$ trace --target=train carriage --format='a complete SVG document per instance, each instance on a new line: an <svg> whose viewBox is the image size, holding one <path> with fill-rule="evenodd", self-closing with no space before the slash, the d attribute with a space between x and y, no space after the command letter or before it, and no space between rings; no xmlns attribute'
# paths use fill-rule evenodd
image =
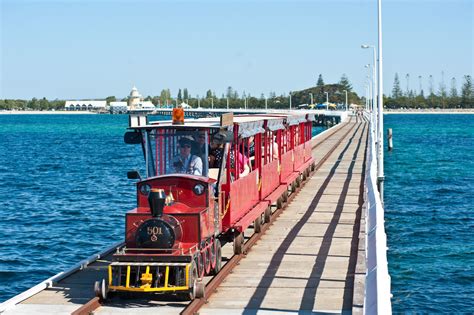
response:
<svg viewBox="0 0 474 315"><path fill-rule="evenodd" d="M221 247L227 243L232 243L236 254L241 254L245 230L252 225L256 232L260 231L261 225L270 220L272 203L280 207L289 194L309 173L313 165L310 146L312 117L305 114L241 115L224 114L222 118L184 119L182 109L175 109L172 121L149 121L147 116L135 115L130 116L130 127L124 138L126 143L141 145L145 161L145 173L143 178L136 170L128 173L129 179L137 179L137 207L126 213L125 226L125 246L113 256L113 262L109 265L108 279L95 283L95 292L104 300L109 292L147 292L176 293L190 299L203 294L204 286L201 280L206 275L216 274L221 269Z"/></svg>

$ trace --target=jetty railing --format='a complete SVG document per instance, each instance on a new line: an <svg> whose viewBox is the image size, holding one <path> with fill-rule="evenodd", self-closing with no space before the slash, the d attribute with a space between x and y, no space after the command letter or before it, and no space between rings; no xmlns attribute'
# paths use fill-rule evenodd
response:
<svg viewBox="0 0 474 315"><path fill-rule="evenodd" d="M366 273L365 286L364 309L364 314L380 314L389 315L392 313L391 302L391 279L388 272L387 249L387 239L384 224L384 210L377 187L377 176L376 153L375 132L373 129L373 124L371 124L371 131L369 134L369 145L367 149L367 163L365 180L366 224L365 246L366 250Z"/></svg>

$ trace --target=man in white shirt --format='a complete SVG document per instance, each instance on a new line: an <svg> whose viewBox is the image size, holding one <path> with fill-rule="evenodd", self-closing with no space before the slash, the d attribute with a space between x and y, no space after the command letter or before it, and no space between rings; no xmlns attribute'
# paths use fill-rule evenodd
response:
<svg viewBox="0 0 474 315"><path fill-rule="evenodd" d="M191 149L193 142L192 137L184 136L179 139L178 143L179 153L173 160L171 169L169 173L181 173L202 176L203 164L201 159L199 156L191 154Z"/></svg>

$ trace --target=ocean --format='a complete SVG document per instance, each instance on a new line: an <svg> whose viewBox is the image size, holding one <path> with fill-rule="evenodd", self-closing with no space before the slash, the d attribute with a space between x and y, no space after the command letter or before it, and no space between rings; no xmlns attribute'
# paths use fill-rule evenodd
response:
<svg viewBox="0 0 474 315"><path fill-rule="evenodd" d="M385 152L385 218L389 249L388 253L389 271L391 275L394 313L474 313L474 115L424 114L391 114L384 116L385 128L393 128L394 148L392 152Z"/></svg>
<svg viewBox="0 0 474 315"><path fill-rule="evenodd" d="M0 115L0 302L7 299L122 239L125 212L135 205L135 182L126 178L127 170L137 169L144 173L140 147L124 144L123 135L128 124L128 115ZM394 129L394 151L385 155L385 198L389 267L392 279L393 312L447 313L473 311L474 279L472 267L474 263L473 203L474 179L474 115L414 115L385 115L385 127Z"/></svg>

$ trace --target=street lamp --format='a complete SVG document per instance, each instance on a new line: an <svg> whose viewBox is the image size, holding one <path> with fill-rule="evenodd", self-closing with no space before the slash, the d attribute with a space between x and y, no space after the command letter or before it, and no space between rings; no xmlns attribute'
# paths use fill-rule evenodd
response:
<svg viewBox="0 0 474 315"><path fill-rule="evenodd" d="M314 104L313 103L313 93L309 93L310 95L311 100L311 104L310 105Z"/></svg>
<svg viewBox="0 0 474 315"><path fill-rule="evenodd" d="M372 48L373 50L373 74L372 72L373 80L373 85L372 92L373 90L373 95L372 99L375 100L376 100L377 91L376 82L377 82L376 77L376 68L377 70L376 62L376 58L377 54L376 53L375 46L371 45L364 44L360 47L364 49ZM375 101L374 104L376 103Z"/></svg>
<svg viewBox="0 0 474 315"><path fill-rule="evenodd" d="M326 110L328 110L329 101L328 98L328 92L324 92L326 95Z"/></svg>
<svg viewBox="0 0 474 315"><path fill-rule="evenodd" d="M292 110L292 95L290 91L289 94L289 109Z"/></svg>

